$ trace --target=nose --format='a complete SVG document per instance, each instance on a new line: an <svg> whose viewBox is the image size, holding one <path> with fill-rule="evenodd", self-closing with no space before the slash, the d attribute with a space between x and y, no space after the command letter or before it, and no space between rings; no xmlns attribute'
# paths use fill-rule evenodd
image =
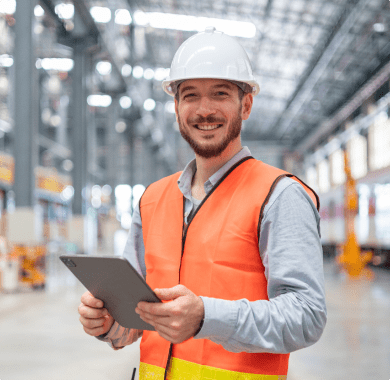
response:
<svg viewBox="0 0 390 380"><path fill-rule="evenodd" d="M208 117L206 116L212 115L216 113L216 110L214 106L212 101L207 97L206 96L202 96L199 101L197 111L196 109L196 114L203 117Z"/></svg>

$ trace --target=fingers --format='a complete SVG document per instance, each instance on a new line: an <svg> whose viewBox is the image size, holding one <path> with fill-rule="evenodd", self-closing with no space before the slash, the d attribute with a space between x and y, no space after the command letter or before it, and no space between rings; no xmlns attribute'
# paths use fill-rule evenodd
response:
<svg viewBox="0 0 390 380"><path fill-rule="evenodd" d="M108 309L102 308L98 309L87 306L85 304L81 303L78 308L79 314L85 318L93 319L97 318L101 318L109 314L107 310Z"/></svg>
<svg viewBox="0 0 390 380"><path fill-rule="evenodd" d="M139 314L141 319L155 327L158 325L169 327L171 322L171 318L167 316L158 316L148 313L143 312Z"/></svg>
<svg viewBox="0 0 390 380"><path fill-rule="evenodd" d="M137 314L143 313L143 312L155 315L162 316L170 316L172 313L172 306L168 303L159 303L143 302L139 302L135 310Z"/></svg>
<svg viewBox="0 0 390 380"><path fill-rule="evenodd" d="M106 333L107 331L108 333L109 327L108 330L104 323L103 325L93 328L89 328L83 325L83 328L84 330L88 335L95 336L95 337Z"/></svg>
<svg viewBox="0 0 390 380"><path fill-rule="evenodd" d="M89 292L85 292L81 298L81 303L78 308L80 316L79 320L83 326L85 332L90 335L94 336L98 336L103 334L109 331L114 322L113 317L108 313L107 309L103 307L103 302L95 297Z"/></svg>
<svg viewBox="0 0 390 380"><path fill-rule="evenodd" d="M104 324L106 320L106 318L103 318L89 319L82 316L80 316L79 320L85 328L92 329L98 328L99 327L103 327Z"/></svg>
<svg viewBox="0 0 390 380"><path fill-rule="evenodd" d="M84 331L88 334L94 336L98 336L107 333L111 328L114 323L114 320L112 316L108 315L102 318L91 319L85 318L81 315L79 319L83 327Z"/></svg>
<svg viewBox="0 0 390 380"><path fill-rule="evenodd" d="M101 308L104 306L102 301L94 297L91 293L87 291L82 295L81 300L82 303L88 306L96 308Z"/></svg>
<svg viewBox="0 0 390 380"><path fill-rule="evenodd" d="M177 298L181 296L187 295L192 292L191 291L183 285L177 285L171 288L155 289L154 291L158 297L162 300L172 300Z"/></svg>

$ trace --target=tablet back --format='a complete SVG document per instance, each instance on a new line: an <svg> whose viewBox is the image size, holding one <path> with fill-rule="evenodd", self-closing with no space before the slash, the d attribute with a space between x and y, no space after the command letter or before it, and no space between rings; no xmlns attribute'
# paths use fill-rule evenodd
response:
<svg viewBox="0 0 390 380"><path fill-rule="evenodd" d="M135 311L136 307L139 301L155 302L161 302L144 280L125 258L116 256L112 257L105 256L75 255L63 255L59 258L73 273L88 290L97 298L103 301L106 308L116 321L123 327L145 330L154 330L154 327L143 321Z"/></svg>

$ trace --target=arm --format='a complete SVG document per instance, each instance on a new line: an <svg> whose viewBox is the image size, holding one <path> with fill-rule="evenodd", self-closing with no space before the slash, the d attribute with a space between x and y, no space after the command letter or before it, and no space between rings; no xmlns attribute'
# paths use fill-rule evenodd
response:
<svg viewBox="0 0 390 380"><path fill-rule="evenodd" d="M269 301L263 300L252 302L245 300L231 301L202 297L205 309L205 317L203 327L195 337L200 339L205 338L220 344L227 350L235 352L257 352L288 353L315 343L320 338L326 322L326 312L323 275L322 252L319 235L319 216L309 197L301 186L291 179L284 179L277 186L266 208L260 235L260 250L268 283L268 291Z"/></svg>
<svg viewBox="0 0 390 380"><path fill-rule="evenodd" d="M145 277L146 271L144 261L144 247L142 231L142 223L140 214L139 203L134 210L132 224L124 251L123 255L139 273ZM107 342L115 350L120 349L127 345L131 344L139 339L142 335L142 330L133 329L122 327L115 320L110 330L105 334L97 336L99 340Z"/></svg>

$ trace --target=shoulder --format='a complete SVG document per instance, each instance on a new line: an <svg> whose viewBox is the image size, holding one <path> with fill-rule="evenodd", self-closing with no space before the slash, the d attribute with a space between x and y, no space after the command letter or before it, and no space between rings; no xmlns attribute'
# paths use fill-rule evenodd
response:
<svg viewBox="0 0 390 380"><path fill-rule="evenodd" d="M152 201L156 201L163 192L167 189L172 187L178 189L177 181L179 178L182 172L178 172L163 178L149 185L144 192L141 198L140 203L140 207Z"/></svg>
<svg viewBox="0 0 390 380"><path fill-rule="evenodd" d="M309 195L301 184L295 180L289 177L285 177L280 180L275 187L273 191L267 204L264 209L264 217L273 208L281 208L287 210L292 210L296 209L305 210L309 211L311 208L318 219L319 217L318 212L312 200Z"/></svg>

